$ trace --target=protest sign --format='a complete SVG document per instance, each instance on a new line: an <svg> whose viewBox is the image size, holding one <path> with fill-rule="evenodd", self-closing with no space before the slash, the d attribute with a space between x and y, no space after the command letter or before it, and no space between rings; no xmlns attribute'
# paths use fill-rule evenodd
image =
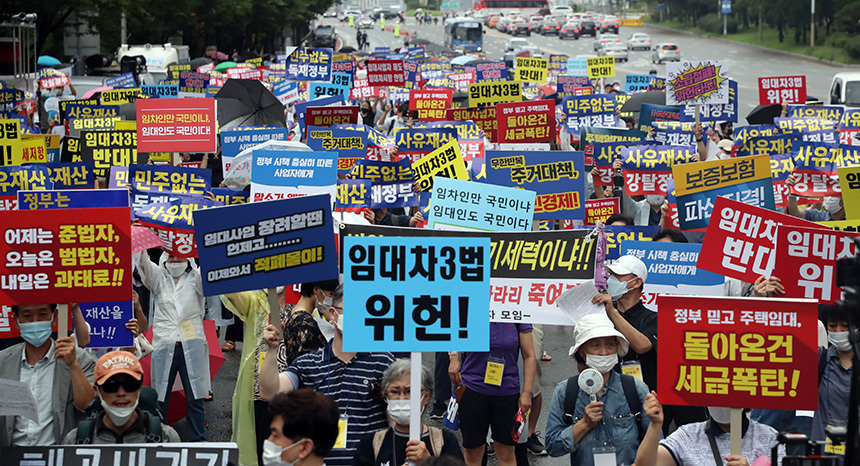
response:
<svg viewBox="0 0 860 466"><path fill-rule="evenodd" d="M306 109L311 106L315 107L334 106L338 106L345 105L345 100L344 96L331 96L329 97L321 97L321 98L306 102L299 102L294 105L296 117L300 130L304 135L305 127Z"/></svg>
<svg viewBox="0 0 860 466"><path fill-rule="evenodd" d="M176 194L182 194L204 196L211 190L211 171L207 169L179 167L150 165L139 165L135 164L130 166L129 173L129 182L131 186L132 207L135 211L142 208L148 204L162 203L177 199Z"/></svg>
<svg viewBox="0 0 860 466"><path fill-rule="evenodd" d="M309 126L308 131L307 145L314 151L336 151L338 155L338 175L347 175L355 162L369 156L367 136L361 131L329 127L321 127Z"/></svg>
<svg viewBox="0 0 860 466"><path fill-rule="evenodd" d="M415 164L426 155L439 148L451 141L456 141L457 137L456 129L450 128L433 128L433 129L417 127L413 126L413 128L401 128L397 129L394 136L396 145L398 149L398 157L408 158Z"/></svg>
<svg viewBox="0 0 860 466"><path fill-rule="evenodd" d="M53 189L53 183L51 180L49 170L39 165L33 165L21 167L16 166L4 167L0 167L0 211L9 211L18 209L17 196L17 192L23 190L46 190Z"/></svg>
<svg viewBox="0 0 860 466"><path fill-rule="evenodd" d="M567 71L568 75L575 76L588 76L588 65L587 58L569 58L567 64Z"/></svg>
<svg viewBox="0 0 860 466"><path fill-rule="evenodd" d="M737 408L784 409L788 402L793 409L815 410L818 406L817 385L817 303L811 300L737 298L690 296L661 296L658 300L658 330L662 342L658 350L658 362L661 370L657 388L662 403L685 406L721 406Z"/></svg>
<svg viewBox="0 0 860 466"><path fill-rule="evenodd" d="M118 301L114 302L80 303L80 307L82 315L89 326L90 343L87 347L96 348L107 348L130 347L134 346L134 337L131 331L126 328L125 324L134 317L132 301Z"/></svg>
<svg viewBox="0 0 860 466"><path fill-rule="evenodd" d="M771 177L773 182L774 202L775 208L786 208L788 203L789 188L786 184L787 179L793 170L794 166L791 158L791 154L774 154L769 157L770 161Z"/></svg>
<svg viewBox="0 0 860 466"><path fill-rule="evenodd" d="M583 201L584 182L583 153L572 151L487 151L485 166L488 184L528 189L537 193L534 212L536 218L573 219L583 219L585 212Z"/></svg>
<svg viewBox="0 0 860 466"><path fill-rule="evenodd" d="M65 87L70 85L70 78L62 73L57 71L56 73L45 77L40 77L39 84L42 90L47 90L60 87Z"/></svg>
<svg viewBox="0 0 860 466"><path fill-rule="evenodd" d="M314 107L306 107L305 126L305 134L307 138L307 128L311 126L326 127L338 124L357 124L359 121L359 106L336 106Z"/></svg>
<svg viewBox="0 0 860 466"><path fill-rule="evenodd" d="M842 289L837 284L836 261L846 257L855 257L857 250L854 241L860 234L787 225L782 225L777 229L775 250L774 273L781 281L786 291L784 297L816 299L821 303L832 304L842 299Z"/></svg>
<svg viewBox="0 0 860 466"><path fill-rule="evenodd" d="M721 61L707 60L703 61L671 62L666 65L667 74L666 85L666 105L723 104L729 103L729 82L728 78L729 72L727 62Z"/></svg>
<svg viewBox="0 0 860 466"><path fill-rule="evenodd" d="M127 207L129 203L128 191L120 189L108 189L106 190L21 190L17 191L18 203L18 210L64 209L71 208Z"/></svg>
<svg viewBox="0 0 860 466"><path fill-rule="evenodd" d="M107 131L115 129L115 125L120 121L120 117L116 116L108 116L104 117L72 118L67 118L68 126L68 134L73 137L80 137L82 131L90 130L91 131Z"/></svg>
<svg viewBox="0 0 860 466"><path fill-rule="evenodd" d="M625 141L643 141L648 134L645 132L616 128L604 128L583 126L580 131L580 142L585 153L585 166L591 166L595 165L594 157L600 152L595 152L595 143L603 143Z"/></svg>
<svg viewBox="0 0 860 466"><path fill-rule="evenodd" d="M460 155L459 146L456 140L451 140L413 164L413 170L417 181L422 191L427 192L431 191L433 184L434 177L439 176L463 180L468 180L468 175L465 164Z"/></svg>
<svg viewBox="0 0 860 466"><path fill-rule="evenodd" d="M364 78L365 79L356 79L353 83L349 97L352 99L363 99L376 96L380 93L380 87L370 85L368 79Z"/></svg>
<svg viewBox="0 0 860 466"><path fill-rule="evenodd" d="M814 118L774 118L774 124L782 135L801 135L804 141L813 142L838 143L836 123L830 120Z"/></svg>
<svg viewBox="0 0 860 466"><path fill-rule="evenodd" d="M727 104L711 104L699 105L699 120L703 122L708 122L713 123L726 121L736 123L738 122L738 104L737 100L738 92L738 85L737 81L729 80L729 99ZM681 105L680 121L684 122L696 120L696 105Z"/></svg>
<svg viewBox="0 0 860 466"><path fill-rule="evenodd" d="M142 85L140 88L142 94L152 98L179 98L179 85Z"/></svg>
<svg viewBox="0 0 860 466"><path fill-rule="evenodd" d="M530 231L534 212L535 193L531 191L444 178L439 178L434 184L430 214L427 218L428 228L448 230L515 231Z"/></svg>
<svg viewBox="0 0 860 466"><path fill-rule="evenodd" d="M607 78L615 75L615 56L602 56L600 57L590 57L586 58L588 78L592 79Z"/></svg>
<svg viewBox="0 0 860 466"><path fill-rule="evenodd" d="M627 241L651 241L651 238L660 231L660 226L646 226L606 225L604 230L606 235L606 259L613 260L620 258L620 248L623 243ZM580 225L567 227L565 229L581 230L582 229L590 231L594 228Z"/></svg>
<svg viewBox="0 0 860 466"><path fill-rule="evenodd" d="M81 139L81 160L94 163L94 172L96 176L106 177L109 169L114 166L128 167L131 163L137 163L138 155L137 149L138 145L137 133L133 131L112 131L83 131Z"/></svg>
<svg viewBox="0 0 860 466"><path fill-rule="evenodd" d="M458 92L467 92L469 84L476 82L474 73L453 73L447 77L454 82L454 89Z"/></svg>
<svg viewBox="0 0 860 466"><path fill-rule="evenodd" d="M35 163L47 163L46 139L42 138L35 139L31 138L26 139L22 138L17 144L18 150L6 154L7 162L11 161L12 165L19 165ZM11 160L8 157L11 154Z"/></svg>
<svg viewBox="0 0 860 466"><path fill-rule="evenodd" d="M557 77L557 81L556 88L558 97L570 97L576 95L590 95L592 92L591 83L589 78L585 76L566 76L562 75Z"/></svg>
<svg viewBox="0 0 860 466"><path fill-rule="evenodd" d="M254 150L253 155L253 165L251 183L251 202L258 202L320 194L327 194L334 197L337 174L337 152L331 152L287 151L275 150Z"/></svg>
<svg viewBox="0 0 860 466"><path fill-rule="evenodd" d="M625 77L625 83L624 92L630 92L642 90L647 90L651 81L654 76L649 74L645 75L637 74L627 74Z"/></svg>
<svg viewBox="0 0 860 466"><path fill-rule="evenodd" d="M453 231L344 224L340 236L342 255L345 248L343 241L352 236L415 237L420 239L437 238L449 239L446 244L451 244L450 238L469 238L490 238L491 244L489 261L484 263L490 268L490 321L510 323L539 323L555 325L573 325L571 318L556 305L556 299L567 289L593 279L596 241L585 240L589 231L513 232L491 232ZM345 264L346 257L339 262Z"/></svg>
<svg viewBox="0 0 860 466"><path fill-rule="evenodd" d="M522 101L522 82L516 81L504 81L502 82L486 82L470 84L469 87L468 101L469 107L492 106L501 103Z"/></svg>
<svg viewBox="0 0 860 466"><path fill-rule="evenodd" d="M843 167L838 169L838 174L843 204L845 211L845 215L846 219L860 219L860 166L853 166L849 167Z"/></svg>
<svg viewBox="0 0 860 466"><path fill-rule="evenodd" d="M118 76L105 79L104 85L110 86L115 89L120 88L133 88L137 85L134 74L132 72L128 72Z"/></svg>
<svg viewBox="0 0 860 466"><path fill-rule="evenodd" d="M367 180L339 179L337 183L335 205L335 209L346 209L369 208L371 207L370 193L373 181Z"/></svg>
<svg viewBox="0 0 860 466"><path fill-rule="evenodd" d="M102 105L119 105L136 102L141 96L145 97L139 88L132 88L130 89L122 89L101 91L99 95L100 99Z"/></svg>
<svg viewBox="0 0 860 466"><path fill-rule="evenodd" d="M860 109L855 109L847 108L844 112L839 122L840 143L848 145L860 145L860 141L855 138L860 132Z"/></svg>
<svg viewBox="0 0 860 466"><path fill-rule="evenodd" d="M39 167L48 169L50 179L53 183L54 189L90 189L94 187L95 180L94 171L94 164L91 162L72 162L68 163L60 163L40 164Z"/></svg>
<svg viewBox="0 0 860 466"><path fill-rule="evenodd" d="M759 96L761 105L779 105L783 103L794 104L806 102L806 85L805 76L788 76L784 77L762 77L758 78L759 86Z"/></svg>
<svg viewBox="0 0 860 466"><path fill-rule="evenodd" d="M585 201L585 214L584 225L595 225L597 221L606 222L606 219L612 215L620 212L620 199L614 196L613 198L589 199Z"/></svg>
<svg viewBox="0 0 860 466"><path fill-rule="evenodd" d="M770 158L766 155L673 165L672 169L681 230L695 230L704 231L708 225L716 198L722 196L747 204L771 210L775 209L770 166Z"/></svg>
<svg viewBox="0 0 860 466"><path fill-rule="evenodd" d="M527 143L548 142L554 140L556 135L555 112L554 100L539 100L535 101L510 103L501 103L496 106L497 118L497 134L499 143Z"/></svg>
<svg viewBox="0 0 860 466"><path fill-rule="evenodd" d="M133 464L144 465L167 464L182 466L201 466L238 464L239 453L235 443L154 443L131 445L116 444L112 445L85 445L14 447L4 448L4 461L8 460L8 466L28 466L34 461L38 464L48 466L98 466L104 464Z"/></svg>
<svg viewBox="0 0 860 466"><path fill-rule="evenodd" d="M364 160L357 160L350 172L350 177L354 179L371 181L370 194L371 208L399 208L419 205L419 195L413 191L414 176L410 160L404 158L395 162Z"/></svg>
<svg viewBox="0 0 860 466"><path fill-rule="evenodd" d="M189 98L187 99L144 99L136 103L138 150L142 152L217 152L217 126L214 99L204 98Z"/></svg>
<svg viewBox="0 0 860 466"><path fill-rule="evenodd" d="M179 77L179 96L185 98L202 98L206 96L206 91L209 85L210 77L208 74L188 71L181 71Z"/></svg>
<svg viewBox="0 0 860 466"><path fill-rule="evenodd" d="M341 95L347 97L350 95L350 89L348 86L344 86L331 83L317 82L311 82L309 85L309 99L312 100L320 97Z"/></svg>
<svg viewBox="0 0 860 466"><path fill-rule="evenodd" d="M497 113L495 105L491 107L477 108L468 108L446 109L446 120L455 121L466 121L471 120L483 131L489 142L497 142L497 121L496 117Z"/></svg>
<svg viewBox="0 0 860 466"><path fill-rule="evenodd" d="M783 225L816 228L827 228L811 222L765 209L748 205L725 197L718 197L713 209L714 213L708 227L697 266L701 269L738 279L752 284L762 275L769 276L774 271L774 243L777 233L777 226Z"/></svg>
<svg viewBox="0 0 860 466"><path fill-rule="evenodd" d="M6 166L21 165L21 124L20 120L14 119L5 119L0 121L0 166Z"/></svg>
<svg viewBox="0 0 860 466"><path fill-rule="evenodd" d="M408 237L394 238L349 236L344 239L344 307L357 311L344 314L344 326L351 329L344 333L344 351L370 351L382 344L391 351L488 351L489 339L490 244L490 238L457 238L454 244L450 238L424 238ZM390 291L380 294L380 285Z"/></svg>
<svg viewBox="0 0 860 466"><path fill-rule="evenodd" d="M823 119L827 119L838 123L842 121L843 114L846 110L844 107L836 105L819 105L809 106L802 104L790 104L787 109L787 117L816 118Z"/></svg>
<svg viewBox="0 0 860 466"><path fill-rule="evenodd" d="M332 70L332 49L297 47L289 53L286 59L285 66L285 78L289 80L300 81L319 81L330 82Z"/></svg>
<svg viewBox="0 0 860 466"><path fill-rule="evenodd" d="M840 196L841 192L838 173L838 168L842 162L841 156L842 150L838 144L817 143L801 141L797 141L792 144L792 160L794 167L793 175L796 179L796 184L791 187L791 193L810 197L831 196Z"/></svg>
<svg viewBox="0 0 860 466"><path fill-rule="evenodd" d="M212 188L211 191L214 196L215 200L229 206L230 205L243 204L249 202L249 193L246 191L240 191L228 188Z"/></svg>
<svg viewBox="0 0 860 466"><path fill-rule="evenodd" d="M614 95L608 94L601 94L599 95L590 95L569 97L565 97L562 102L562 106L567 116L567 126L570 134L580 132L580 128L588 126L593 127L617 127L618 120L615 113L616 109L616 99Z"/></svg>
<svg viewBox="0 0 860 466"><path fill-rule="evenodd" d="M195 234L197 241L204 295L223 294L337 278L337 254L335 249L330 196L318 195L260 203L251 203L194 212Z"/></svg>
<svg viewBox="0 0 860 466"><path fill-rule="evenodd" d="M409 100L409 109L417 112L417 118L423 121L432 120L445 120L446 109L451 108L453 91L449 89L429 89L425 88L424 90L411 90Z"/></svg>
<svg viewBox="0 0 860 466"><path fill-rule="evenodd" d="M181 258L197 257L197 253L193 228L193 212L223 205L220 202L206 199L200 195L171 194L171 200L164 202L149 204L134 212L135 217L139 220L141 224L150 228L158 237L161 242L160 247L168 253Z"/></svg>
<svg viewBox="0 0 860 466"><path fill-rule="evenodd" d="M695 161L697 156L693 147L689 146L654 145L625 148L621 149L622 171L625 181L625 194L631 196L652 194L665 195L667 190L667 182L672 176L672 167L677 164Z"/></svg>
<svg viewBox="0 0 860 466"><path fill-rule="evenodd" d="M277 140L286 141L288 138L288 130L285 128L269 127L248 127L244 128L233 128L220 131L221 143L221 155L225 160L222 162L225 174L229 169L229 165L233 158L243 151L254 146L270 140Z"/></svg>
<svg viewBox="0 0 860 466"><path fill-rule="evenodd" d="M475 82L480 83L486 82L503 81L507 81L507 69L504 61L500 61L496 62L491 62L475 64L474 66L476 74Z"/></svg>
<svg viewBox="0 0 860 466"><path fill-rule="evenodd" d="M515 57L515 80L524 82L539 83L546 83L549 69L549 60L540 58L520 57Z"/></svg>
<svg viewBox="0 0 860 466"><path fill-rule="evenodd" d="M681 117L681 112L678 107L670 106L663 106L643 103L640 111L639 130L647 133L651 130L653 121L679 121Z"/></svg>
<svg viewBox="0 0 860 466"><path fill-rule="evenodd" d="M131 262L129 208L98 208L94 209L76 209L12 211L0 212L0 224L8 225L4 235L0 240L0 257L6 258L0 265L0 304L21 304L100 301L119 301L131 299Z"/></svg>
<svg viewBox="0 0 860 466"><path fill-rule="evenodd" d="M191 71L191 66L189 62L184 64L174 64L168 65L167 70L169 79L174 80L179 80L180 72L185 71Z"/></svg>
<svg viewBox="0 0 860 466"><path fill-rule="evenodd" d="M98 105L76 104L72 104L66 105L66 118L74 119L75 118L91 118L114 117L118 117L119 107L110 105Z"/></svg>
<svg viewBox="0 0 860 466"><path fill-rule="evenodd" d="M610 186L614 185L613 177L617 174L613 164L615 160L621 158L621 151L626 148L647 144L651 141L634 140L628 141L594 142L584 147L593 149L593 164L598 170L597 176L592 179L595 186Z"/></svg>
<svg viewBox="0 0 860 466"><path fill-rule="evenodd" d="M281 80L275 83L273 86L272 92L282 104L286 105L295 101L298 99L298 83L294 81Z"/></svg>
<svg viewBox="0 0 860 466"><path fill-rule="evenodd" d="M394 86L403 87L406 83L405 79L404 64L403 60L369 60L366 66L368 84L371 86Z"/></svg>

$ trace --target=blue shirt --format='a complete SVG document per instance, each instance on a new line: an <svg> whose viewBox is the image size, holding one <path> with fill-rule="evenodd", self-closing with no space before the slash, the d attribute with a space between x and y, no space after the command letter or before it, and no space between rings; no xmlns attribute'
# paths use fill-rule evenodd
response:
<svg viewBox="0 0 860 466"><path fill-rule="evenodd" d="M368 434L388 427L386 405L379 399L370 396L370 387L381 382L382 375L394 360L393 354L387 352L375 353L358 353L346 364L333 354L331 341L325 347L297 358L286 372L295 388L309 388L332 398L340 410L341 416L347 415L347 441L345 449L334 449L324 458L327 465L350 465L361 438Z"/></svg>
<svg viewBox="0 0 860 466"><path fill-rule="evenodd" d="M618 464L629 464L634 463L639 443L635 418L626 400L619 375L613 371L602 395L597 397L603 404L603 420L583 436L579 443L574 444L573 427L564 423L564 405L568 381L564 380L557 385L553 396L546 429L546 445L549 455L557 457L570 453L570 464L580 466L594 466L593 448L610 445L615 448L616 460ZM573 425L584 417L584 408L591 402L589 395L579 390L574 406ZM635 384L639 397L643 404L648 391L647 385L635 378ZM644 433L650 424L650 419L643 414L640 423Z"/></svg>
<svg viewBox="0 0 860 466"><path fill-rule="evenodd" d="M847 425L848 417L848 408L852 369L846 369L842 367L837 350L834 346L819 351L826 351L826 362L819 386L818 397L819 405L813 421L812 440L825 440L825 429L828 424Z"/></svg>

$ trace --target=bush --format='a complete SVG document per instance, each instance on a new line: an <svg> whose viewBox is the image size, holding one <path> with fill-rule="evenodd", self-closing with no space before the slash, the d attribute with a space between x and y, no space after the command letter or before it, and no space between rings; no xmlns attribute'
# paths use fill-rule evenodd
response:
<svg viewBox="0 0 860 466"><path fill-rule="evenodd" d="M847 47L847 43L851 40L852 36L845 32L832 32L827 38L825 43L827 45L843 49Z"/></svg>
<svg viewBox="0 0 860 466"><path fill-rule="evenodd" d="M723 31L723 19L715 13L711 13L699 18L696 26L707 32L717 35L722 35ZM734 18L730 16L727 21L727 31L730 35L738 32L738 21Z"/></svg>
<svg viewBox="0 0 860 466"><path fill-rule="evenodd" d="M854 37L847 41L846 46L846 50L851 57L855 59L860 59L860 37Z"/></svg>
<svg viewBox="0 0 860 466"><path fill-rule="evenodd" d="M860 33L860 1L856 1L845 6L839 11L835 17L835 24L838 29L853 35Z"/></svg>

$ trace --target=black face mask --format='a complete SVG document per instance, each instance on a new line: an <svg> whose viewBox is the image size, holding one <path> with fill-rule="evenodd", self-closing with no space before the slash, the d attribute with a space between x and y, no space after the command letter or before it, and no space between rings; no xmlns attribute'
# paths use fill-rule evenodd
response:
<svg viewBox="0 0 860 466"><path fill-rule="evenodd" d="M364 116L365 115L369 113L369 109L363 108L362 107L361 112Z"/></svg>

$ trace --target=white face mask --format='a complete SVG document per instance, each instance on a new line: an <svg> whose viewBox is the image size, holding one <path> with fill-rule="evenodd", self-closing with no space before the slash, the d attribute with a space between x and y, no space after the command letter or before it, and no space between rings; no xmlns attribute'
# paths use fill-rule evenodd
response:
<svg viewBox="0 0 860 466"><path fill-rule="evenodd" d="M627 287L629 280L623 282L613 275L609 275L611 276L607 279L607 292L614 301L618 299L629 291Z"/></svg>
<svg viewBox="0 0 860 466"><path fill-rule="evenodd" d="M646 195L646 200L649 205L656 206L661 206L667 197L663 195L658 195L648 194L650 195Z"/></svg>
<svg viewBox="0 0 860 466"><path fill-rule="evenodd" d="M846 332L828 332L828 340L837 350L842 351L846 351L850 349L851 345L849 339L849 332L845 331Z"/></svg>
<svg viewBox="0 0 860 466"><path fill-rule="evenodd" d="M170 275L175 278L179 277L184 273L187 268L187 261L179 263L173 262L165 262L165 266Z"/></svg>
<svg viewBox="0 0 860 466"><path fill-rule="evenodd" d="M109 405L101 398L101 404L115 426L122 426L126 424L138 406L139 400L136 400L132 406L124 408L113 407ZM101 393L99 389L100 398L101 397Z"/></svg>
<svg viewBox="0 0 860 466"><path fill-rule="evenodd" d="M335 325L338 330L339 330L342 335L344 330L343 319L343 314L338 314L335 310L335 314L337 315L337 320Z"/></svg>
<svg viewBox="0 0 860 466"><path fill-rule="evenodd" d="M410 423L410 405L411 401L407 399L408 400L388 400L387 411L391 419L397 424L403 426L408 426Z"/></svg>
<svg viewBox="0 0 860 466"><path fill-rule="evenodd" d="M302 443L304 439L289 446L283 448L267 439L264 441L262 458L264 466L292 466L298 461L289 462L283 461L281 458L282 452L290 449Z"/></svg>
<svg viewBox="0 0 860 466"><path fill-rule="evenodd" d="M598 371L602 374L605 374L611 371L618 362L618 354L604 355L598 355L586 354L586 365Z"/></svg>
<svg viewBox="0 0 860 466"><path fill-rule="evenodd" d="M721 424L731 424L731 408L723 407L708 407L709 414L714 421Z"/></svg>
<svg viewBox="0 0 860 466"><path fill-rule="evenodd" d="M315 306L317 311L324 315L325 312L332 307L333 298L325 295L323 291L324 298L321 303L317 298L315 293L315 299L316 301Z"/></svg>
<svg viewBox="0 0 860 466"><path fill-rule="evenodd" d="M822 203L827 212L832 216L839 212L843 208L840 204L841 197L837 196L827 196L823 198Z"/></svg>

